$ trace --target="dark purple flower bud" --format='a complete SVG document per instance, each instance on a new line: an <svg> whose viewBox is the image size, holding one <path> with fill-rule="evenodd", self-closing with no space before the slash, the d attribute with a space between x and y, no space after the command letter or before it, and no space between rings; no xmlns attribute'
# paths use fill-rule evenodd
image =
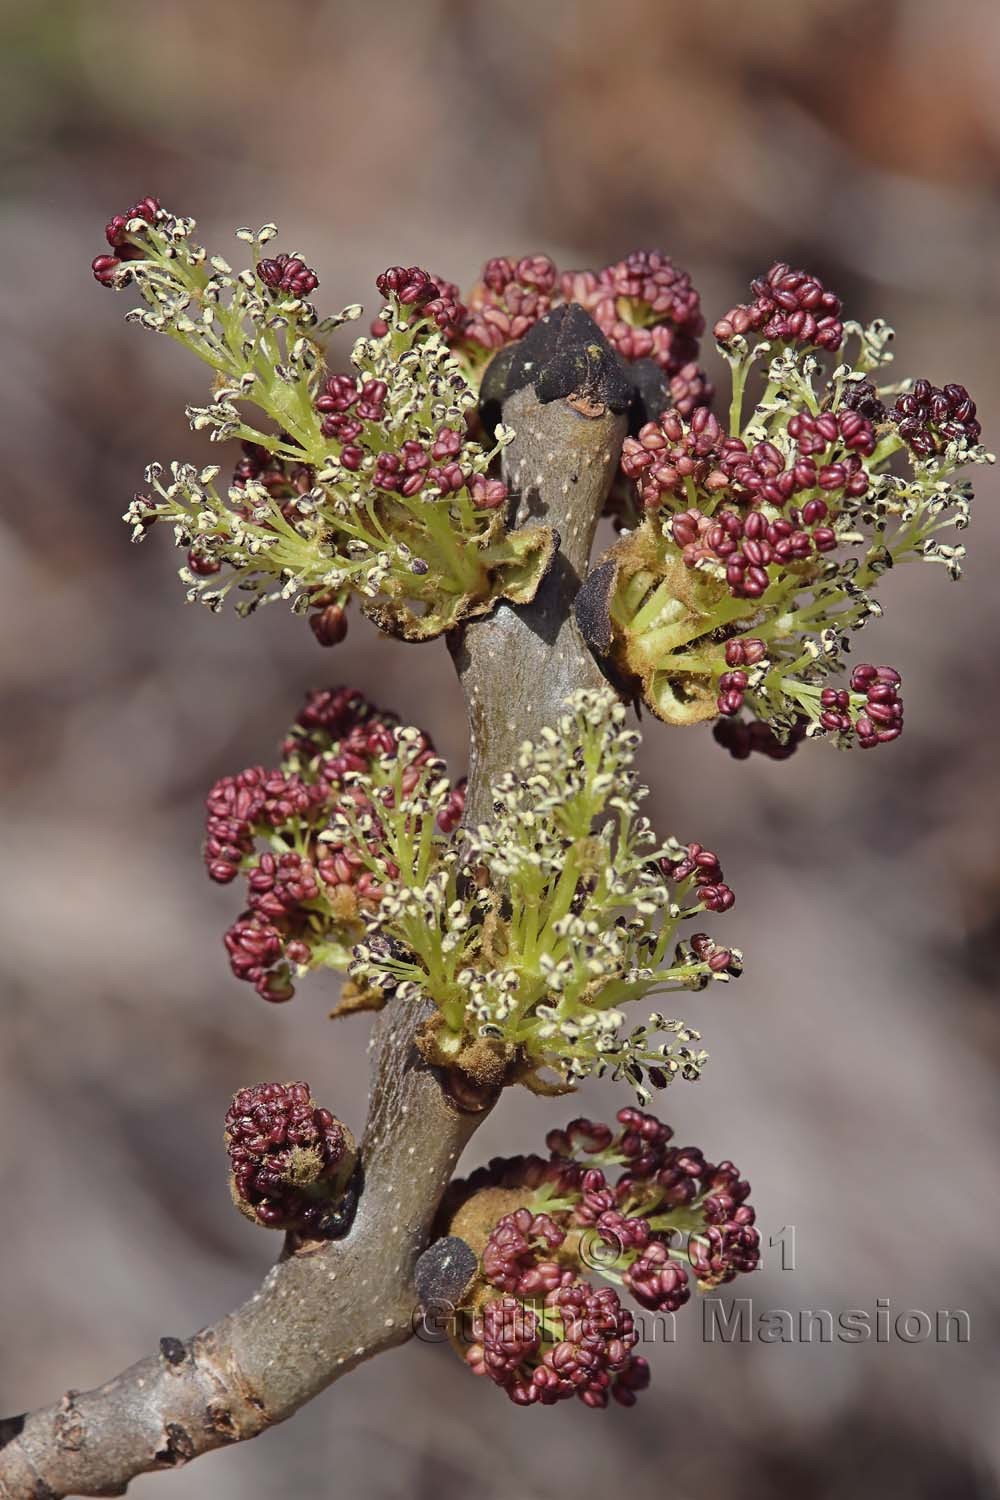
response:
<svg viewBox="0 0 1000 1500"><path fill-rule="evenodd" d="M162 211L158 200L150 195L138 201L123 214L114 215L107 225L105 231L108 244L116 250L122 249L126 244L128 232L127 225L132 221L141 220L147 225L154 225L162 217Z"/></svg>
<svg viewBox="0 0 1000 1500"><path fill-rule="evenodd" d="M338 604L330 604L310 615L309 622L318 643L325 647L331 647L341 643L347 637L348 625L346 611Z"/></svg>
<svg viewBox="0 0 1000 1500"><path fill-rule="evenodd" d="M490 510L497 509L506 503L508 495L506 486L501 480L488 478L480 474L475 474L469 484L469 491L476 510Z"/></svg>
<svg viewBox="0 0 1000 1500"><path fill-rule="evenodd" d="M840 397L841 405L851 411L856 412L873 424L877 425L886 419L886 408L879 398L877 389L873 382L866 378L845 380Z"/></svg>
<svg viewBox="0 0 1000 1500"><path fill-rule="evenodd" d="M844 337L840 299L824 288L818 278L804 271L791 269L787 263L774 263L766 276L751 281L752 303L735 307L715 324L714 335L723 346L729 345L736 336L757 333L770 340L815 346L832 351L839 349Z"/></svg>
<svg viewBox="0 0 1000 1500"><path fill-rule="evenodd" d="M954 441L964 446L972 446L978 443L981 435L981 426L976 416L976 407L964 386L950 383L941 390L922 379L914 382L910 389L898 397L888 416L910 448L918 457L925 458L942 453L949 443Z"/></svg>
<svg viewBox="0 0 1000 1500"><path fill-rule="evenodd" d="M532 1295L540 1290L537 1271L540 1253L557 1250L565 1238L565 1232L546 1214L534 1215L528 1208L522 1208L501 1218L491 1232L482 1255L483 1274L490 1284L504 1291ZM552 1286L558 1285L560 1272L556 1271Z"/></svg>
<svg viewBox="0 0 1000 1500"><path fill-rule="evenodd" d="M379 275L376 280L376 287L383 297L395 296L404 306L419 306L430 300L436 293L436 284L429 274L419 267L406 268L394 265Z"/></svg>
<svg viewBox="0 0 1000 1500"><path fill-rule="evenodd" d="M116 278L116 273L121 262L117 256L102 254L94 258L91 268L95 279L104 286L113 288Z"/></svg>
<svg viewBox="0 0 1000 1500"><path fill-rule="evenodd" d="M641 1305L653 1311L676 1311L690 1299L690 1287L685 1269L679 1262L671 1258L668 1247L659 1240L654 1240L624 1273L624 1284Z"/></svg>
<svg viewBox="0 0 1000 1500"><path fill-rule="evenodd" d="M272 259L262 259L257 266L257 278L269 288L276 291L289 292L296 297L306 297L319 285L318 277L300 258L284 254L280 254Z"/></svg>
<svg viewBox="0 0 1000 1500"><path fill-rule="evenodd" d="M230 1160L233 1198L242 1213L263 1226L304 1233L319 1230L335 1199L342 1191L354 1165L355 1149L350 1132L327 1110L317 1107L305 1082L260 1084L237 1092L226 1115L226 1145Z"/></svg>
<svg viewBox="0 0 1000 1500"><path fill-rule="evenodd" d="M198 577L207 577L216 575L221 571L222 563L204 552L193 547L188 550L186 557L187 568Z"/></svg>

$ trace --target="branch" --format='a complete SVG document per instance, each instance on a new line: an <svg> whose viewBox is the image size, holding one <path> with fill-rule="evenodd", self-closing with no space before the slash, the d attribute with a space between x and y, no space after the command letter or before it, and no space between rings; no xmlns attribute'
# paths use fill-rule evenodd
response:
<svg viewBox="0 0 1000 1500"><path fill-rule="evenodd" d="M434 1071L421 1064L411 1043L420 1007L390 1008L375 1020L372 1107L361 1150L365 1180L354 1224L343 1240L306 1243L277 1263L248 1303L187 1341L164 1337L158 1354L142 1360L94 1392L68 1393L58 1405L4 1424L10 1440L0 1453L0 1495L5 1500L48 1500L65 1495L117 1495L137 1473L170 1467L229 1443L248 1439L286 1418L361 1360L408 1339L415 1306L414 1273L441 1193L480 1117L457 1109Z"/></svg>
<svg viewBox="0 0 1000 1500"><path fill-rule="evenodd" d="M503 420L517 435L505 453L504 474L517 500L515 522L544 521L557 529L561 542L552 567L531 604L516 607L502 602L488 618L470 623L449 642L466 700L471 732L469 785L465 820L473 825L490 819L489 790L495 779L515 764L518 746L555 721L567 697L576 689L600 686L604 680L574 620L573 604L587 567L596 526L617 467L626 430L626 409L634 393L614 353L588 315L579 306L568 303L541 320L516 347L516 355L498 375L484 377L484 390L502 402Z"/></svg>
<svg viewBox="0 0 1000 1500"><path fill-rule="evenodd" d="M119 1496L138 1473L175 1467L219 1447L250 1438L287 1417L362 1360L408 1339L418 1298L414 1282L437 1206L465 1145L493 1100L476 1112L460 1108L441 1073L423 1064L413 1044L421 1007L390 1006L374 1021L371 1109L361 1148L363 1180L357 1213L347 1233L338 1240L290 1244L252 1298L236 1311L186 1341L165 1336L158 1351L92 1392L69 1392L54 1406L0 1422L0 1500L59 1500L66 1495ZM469 817L489 817L489 787L514 762L517 746L555 718L568 693L601 680L573 620L572 607L624 436L626 395L616 358L580 308L560 308L522 342L519 367L508 366L500 396L505 421L518 432L507 453L506 473L518 497L518 519L542 519L559 530L563 548L531 606L501 606L489 619L469 625L451 645L466 696L471 726Z"/></svg>

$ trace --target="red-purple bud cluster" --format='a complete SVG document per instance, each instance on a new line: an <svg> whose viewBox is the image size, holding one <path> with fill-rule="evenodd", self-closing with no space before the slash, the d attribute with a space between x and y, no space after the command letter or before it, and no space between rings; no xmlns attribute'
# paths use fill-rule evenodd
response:
<svg viewBox="0 0 1000 1500"><path fill-rule="evenodd" d="M627 1269L624 1276L624 1283L639 1305L651 1310L675 1312L690 1299L690 1288L686 1271L678 1261L671 1258L669 1247L661 1240L653 1240Z"/></svg>
<svg viewBox="0 0 1000 1500"><path fill-rule="evenodd" d="M462 328L462 339L492 351L523 337L537 321L551 310L558 273L553 262L545 255L530 255L514 261L502 256L491 259L483 269L481 281L474 287L468 298L468 312Z"/></svg>
<svg viewBox="0 0 1000 1500"><path fill-rule="evenodd" d="M258 279L271 290L288 293L296 297L305 298L319 285L319 279L313 270L299 257L283 253L273 258L261 259L256 268Z"/></svg>
<svg viewBox="0 0 1000 1500"><path fill-rule="evenodd" d="M392 266L380 274L376 279L376 288L385 299L394 295L402 305L418 307L424 305L436 295L437 289L436 283L426 271L418 267Z"/></svg>
<svg viewBox="0 0 1000 1500"><path fill-rule="evenodd" d="M421 268L394 266L379 275L376 280L376 287L384 298L395 297L402 306L419 309L421 316L434 322L443 337L449 340L458 337L469 314L461 301L459 287L443 278L433 276ZM381 319L375 319L372 325L372 333L379 337L386 332L387 324Z"/></svg>
<svg viewBox="0 0 1000 1500"><path fill-rule="evenodd" d="M723 569L727 586L734 597L762 598L774 580L768 569L785 569L834 550L839 543L831 522L843 507L866 494L870 480L861 460L875 449L874 429L868 419L852 411L792 417L788 429L797 446L791 462L768 440L748 446L741 438L724 437L717 419L705 408L696 409L688 422L673 408L624 442L621 471L635 483L643 508L652 514L674 500L702 501L672 515L669 524L685 565L693 569L710 564ZM789 503L802 492L810 492L801 505Z"/></svg>
<svg viewBox="0 0 1000 1500"><path fill-rule="evenodd" d="M121 262L143 258L146 252L140 242L144 231L140 227L129 232L128 226L130 222L140 221L147 226L155 225L164 214L156 197L147 196L140 200L124 213L112 216L105 228L106 239L114 254L100 254L92 261L92 269L95 279L103 285L111 287L114 283L116 272Z"/></svg>
<svg viewBox="0 0 1000 1500"><path fill-rule="evenodd" d="M697 843L693 842L684 846L684 853L674 859L664 858L660 863L664 874L678 885L693 879L696 897L705 909L720 913L728 910L733 906L735 898L731 889L724 883L722 867L716 854Z"/></svg>
<svg viewBox="0 0 1000 1500"><path fill-rule="evenodd" d="M973 447L981 437L981 425L976 416L976 406L963 385L949 384L939 389L925 379L917 379L909 390L900 395L887 415L914 453L923 458L941 454L951 441Z"/></svg>
<svg viewBox="0 0 1000 1500"><path fill-rule="evenodd" d="M751 281L752 302L734 307L715 324L714 334L720 344L728 346L734 338L752 332L770 340L817 347L832 351L839 349L844 337L840 299L825 288L819 278L805 271L792 269L785 263L778 262L773 265L765 276Z"/></svg>
<svg viewBox="0 0 1000 1500"><path fill-rule="evenodd" d="M854 728L862 748L873 748L879 744L890 742L901 735L903 723L903 705L900 692L901 678L897 670L888 666L877 667L870 664L858 664L851 674L851 689L854 694L864 694L865 700L854 721Z"/></svg>
<svg viewBox="0 0 1000 1500"><path fill-rule="evenodd" d="M521 338L556 305L575 302L584 307L619 354L627 361L653 359L669 378L672 402L685 416L711 401L712 388L696 360L704 324L699 297L687 273L659 251L638 251L603 269L560 273L548 255L532 254L517 259L500 256L488 260L464 305L457 288L417 267L391 267L377 279L379 292L433 320L446 340L475 354L492 353ZM386 332L386 322L378 318L371 327L376 336Z"/></svg>
<svg viewBox="0 0 1000 1500"><path fill-rule="evenodd" d="M620 468L627 477L635 482L644 508L649 511L659 508L666 494L682 500L688 492L688 485L701 487L709 494L728 488L729 480L717 465L723 440L722 430L716 417L705 406L693 411L689 424L684 421L682 413L673 408L664 412L657 421L645 424L636 436L625 438Z"/></svg>
<svg viewBox="0 0 1000 1500"><path fill-rule="evenodd" d="M279 1003L293 996L292 968L310 965L315 952L332 939L350 939L361 917L381 900L381 890L360 848L333 836L328 825L338 806L363 802L363 794L350 778L369 769L377 757L395 755L397 719L376 709L355 690L341 688L311 693L284 743L282 764L277 768L253 767L218 781L207 796L204 856L210 878L225 885L241 873L247 880L246 909L224 935L234 976L253 984L263 998ZM403 796L412 792L435 757L430 740L424 737L401 780ZM458 826L464 809L464 784L453 789L438 821L443 832Z"/></svg>
<svg viewBox="0 0 1000 1500"><path fill-rule="evenodd" d="M568 272L561 277L562 300L578 302L585 307L618 353L628 361L651 358L672 376L694 363L704 325L699 296L687 272L674 264L668 256L658 251L637 251L598 272ZM706 377L698 371L700 381L707 387Z"/></svg>
<svg viewBox="0 0 1000 1500"><path fill-rule="evenodd" d="M759 1262L759 1234L752 1226L754 1212L745 1206L735 1210L734 1220L720 1225L711 1225L701 1234L692 1238L690 1245L691 1265L700 1284L707 1287L718 1285L732 1279L733 1275L755 1270Z"/></svg>
<svg viewBox="0 0 1000 1500"><path fill-rule="evenodd" d="M861 413L849 408L835 412L829 411L815 416L807 412L799 412L790 418L787 429L790 436L794 438L801 458L824 453L833 445L869 457L876 447L876 435L871 420ZM817 472L815 468L802 471L809 476L805 488L815 484L825 489L840 488L839 484L824 481L825 468Z"/></svg>
<svg viewBox="0 0 1000 1500"><path fill-rule="evenodd" d="M851 674L850 690L829 687L822 690L820 724L832 733L849 734L854 731L862 748L871 748L898 738L902 731L903 707L900 691L901 676L893 667L858 664Z"/></svg>
<svg viewBox="0 0 1000 1500"><path fill-rule="evenodd" d="M354 1163L354 1146L349 1132L328 1110L317 1107L306 1082L259 1084L237 1092L225 1117L225 1140L230 1162L233 1198L243 1213L265 1227L306 1232L320 1230L333 1201L342 1189Z"/></svg>
<svg viewBox="0 0 1000 1500"><path fill-rule="evenodd" d="M315 401L324 436L341 444L340 462L350 473L365 469L375 490L410 498L432 488L445 496L467 488L477 510L495 509L506 502L507 492L504 482L475 473L463 457L464 435L451 426L441 425L427 438L409 439L396 446L391 429L384 426L388 388L384 381L336 374L326 379ZM427 571L427 565L416 558L413 569ZM416 270L399 273L412 279Z"/></svg>
<svg viewBox="0 0 1000 1500"><path fill-rule="evenodd" d="M692 361L684 365L675 373L671 375L668 383L670 406L686 418L690 418L697 409L710 406L714 393L714 388L705 371Z"/></svg>
<svg viewBox="0 0 1000 1500"><path fill-rule="evenodd" d="M326 380L315 402L316 410L323 416L322 429L323 435L351 445L364 432L366 424L379 424L383 420L388 389L385 382L374 379L365 380L344 374L334 374ZM343 462L349 469L357 469L363 456L360 452L357 461L351 462L349 457L342 455Z"/></svg>
<svg viewBox="0 0 1000 1500"><path fill-rule="evenodd" d="M727 642L725 648L726 671L719 677L719 692L717 702L718 712L722 715L731 717L739 712L743 705L745 693L749 683L748 671L765 659L767 652L766 642L756 637L735 637Z"/></svg>
<svg viewBox="0 0 1000 1500"><path fill-rule="evenodd" d="M879 397L878 390L873 381L865 377L846 380L841 387L840 402L843 407L865 417L870 423L877 425L885 421L887 416L886 407Z"/></svg>
<svg viewBox="0 0 1000 1500"><path fill-rule="evenodd" d="M489 1237L482 1256L483 1274L492 1286L504 1291L530 1296L545 1294L561 1284L562 1270L554 1260L544 1258L564 1244L566 1234L547 1213L533 1214L530 1209L521 1208L499 1219Z"/></svg>
<svg viewBox="0 0 1000 1500"><path fill-rule="evenodd" d="M575 1397L591 1408L606 1408L610 1396L626 1407L635 1403L636 1393L649 1385L649 1363L632 1353L638 1339L633 1320L612 1288L595 1289L589 1282L570 1278L546 1297L543 1309L537 1312L513 1296L491 1300L483 1307L480 1339L470 1347L465 1358L475 1374L485 1375L503 1388L514 1404L547 1406Z"/></svg>
<svg viewBox="0 0 1000 1500"><path fill-rule="evenodd" d="M760 1247L746 1183L731 1162L709 1163L697 1148L673 1146L671 1128L634 1107L619 1110L616 1129L582 1118L547 1134L548 1161L538 1156L496 1159L450 1191L463 1209L484 1189L523 1193L524 1205L502 1216L490 1232L482 1254L480 1289L474 1301L482 1313L482 1329L466 1356L476 1373L489 1375L518 1404L548 1403L578 1394L589 1405L606 1405L609 1394L628 1406L649 1378L644 1362L622 1358L635 1347L633 1323L613 1292L596 1292L583 1273L605 1274L624 1285L642 1306L654 1312L675 1311L690 1299L689 1267L703 1287L715 1287L756 1266ZM579 1338L568 1333L563 1311L573 1307L582 1318L601 1307L606 1339L581 1342L593 1359L581 1358ZM672 1211L683 1217L684 1230L670 1226ZM504 1295L483 1303L486 1285Z"/></svg>
<svg viewBox="0 0 1000 1500"><path fill-rule="evenodd" d="M818 722L821 728L833 734L856 737L859 747L867 749L891 742L901 735L903 727L903 706L900 674L895 668L864 663L853 668L849 688L824 687L820 692ZM739 712L747 685L747 674L738 668L720 675L719 713L725 716L714 725L714 738L737 759L744 760L756 751L776 760L788 759L805 736L808 724L805 717L795 721L786 741L779 740L770 726L758 720L738 720L732 717ZM764 643L745 640L727 642L726 660L735 660L741 646L758 647Z"/></svg>
<svg viewBox="0 0 1000 1500"><path fill-rule="evenodd" d="M950 474L965 464L993 462L982 447L975 405L964 386L916 381L887 408L870 372L885 364L892 331L880 322L850 329L862 346L853 368L816 356L840 351L846 337L839 299L814 276L780 263L752 283L753 301L732 310L714 328L733 371L727 430L704 406L687 414L675 404L624 441L615 504L628 530L612 553L617 569L611 615L611 657L622 675L636 683L650 707L669 723L694 723L718 714L714 737L741 760L756 752L784 760L806 734L826 733L867 748L898 738L904 717L895 673L847 687L827 683L846 652L849 635L881 611L870 589L898 561L916 556L944 564L957 579L964 549L937 540L944 525L966 526L973 492L967 482L949 483ZM747 382L759 357L767 353L762 394L747 416ZM731 636L740 629L754 632L743 645ZM900 473L908 447L910 475ZM677 563L692 571L685 583Z"/></svg>

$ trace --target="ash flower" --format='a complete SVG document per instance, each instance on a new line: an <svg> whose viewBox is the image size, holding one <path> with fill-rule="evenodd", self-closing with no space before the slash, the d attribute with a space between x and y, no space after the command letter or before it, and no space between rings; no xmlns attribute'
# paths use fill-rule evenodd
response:
<svg viewBox="0 0 1000 1500"><path fill-rule="evenodd" d="M485 1084L515 1078L531 1087L570 1087L591 1074L628 1078L642 1097L676 1077L697 1078L705 1059L698 1032L654 1012L643 1025L626 1021L626 1007L656 991L695 990L740 972L738 952L679 940L679 925L707 910L724 911L733 901L716 859L698 845L659 844L639 808L644 794L630 769L638 738L624 729L624 710L609 691L575 694L559 722L521 752L517 766L492 788L493 822L467 831L460 849L436 838L416 848L406 822L380 814L382 841L370 867L382 899L363 914L367 933L355 946L351 974L362 985L393 992L399 1000L431 1000L437 1012L421 1034L425 1056L442 1066L458 1066ZM429 772L415 793L428 827L447 808L447 784ZM370 777L359 783L372 806L384 804L387 769L373 762ZM354 848L364 841L365 819L345 804L338 825ZM406 876L394 879L389 863Z"/></svg>
<svg viewBox="0 0 1000 1500"><path fill-rule="evenodd" d="M638 1338L632 1318L610 1287L595 1291L587 1281L573 1280L552 1292L539 1312L510 1296L486 1302L482 1316L482 1339L469 1347L465 1359L474 1373L488 1375L516 1405L550 1405L575 1397L588 1407L605 1408L611 1396L628 1406L634 1403L635 1393L648 1385L648 1364L632 1353Z"/></svg>
<svg viewBox="0 0 1000 1500"><path fill-rule="evenodd" d="M482 279L473 289L468 299L468 312L462 326L462 341L491 352L523 337L537 321L551 310L557 279L556 266L545 255L532 255L513 261L501 256L490 260L483 269Z"/></svg>
<svg viewBox="0 0 1000 1500"><path fill-rule="evenodd" d="M232 594L243 614L280 597L305 614L318 594L332 600L310 619L323 645L341 638L343 606L352 594L381 628L409 639L429 639L505 597L521 603L532 597L556 546L550 528L535 525L507 530L504 486L493 474L500 444L485 448L468 430L477 395L446 341L457 336L467 316L455 288L417 268L392 267L378 279L386 300L375 336L356 340L351 374L330 372L325 348L332 330L361 316L357 306L322 321L310 299L319 281L301 254L265 254L275 226L238 233L252 247L253 265L240 273L194 241L195 222L173 216L148 198L107 226L112 254L96 258L93 274L108 287L134 287L142 303L128 318L182 343L211 367L213 382L209 404L188 408L190 423L216 443L238 438L245 452L229 485L218 483L219 468L173 463L168 476L155 464L147 472L147 487L125 513L138 541L158 522L167 522L189 561L180 571L190 596L217 611Z"/></svg>
<svg viewBox="0 0 1000 1500"><path fill-rule="evenodd" d="M465 323L467 311L461 301L459 289L455 284L431 275L419 267L402 268L397 266L389 268L376 279L377 290L387 299L394 297L402 307L412 307L419 310L419 316L433 322L444 338L451 340L459 335ZM388 325L382 317L373 322L372 333L381 338L388 330Z"/></svg>
<svg viewBox="0 0 1000 1500"><path fill-rule="evenodd" d="M592 316L617 352L629 362L650 357L671 376L688 369L687 381L695 379L692 369L704 325L699 296L687 274L660 251L637 251L596 273L566 273L561 282L564 299L580 302ZM699 370L698 386L703 394L706 380Z"/></svg>
<svg viewBox="0 0 1000 1500"><path fill-rule="evenodd" d="M656 1311L676 1311L690 1299L690 1287L685 1269L679 1262L670 1258L670 1252L663 1240L653 1240L624 1272L624 1284L642 1307Z"/></svg>
<svg viewBox="0 0 1000 1500"><path fill-rule="evenodd" d="M698 485L713 491L728 486L727 475L712 466L718 459L722 435L718 420L706 407L695 410L688 425L678 410L672 409L664 412L657 422L646 423L636 437L625 438L621 463L622 470L626 477L636 482L645 510L657 510L668 493L677 499L696 496Z"/></svg>
<svg viewBox="0 0 1000 1500"><path fill-rule="evenodd" d="M887 361L891 331L878 321L866 328L842 321L839 300L814 277L780 263L752 284L755 300L720 319L715 332L733 373L728 426L702 406L689 414L671 407L624 442L621 482L632 489L631 525L604 560L601 585L606 598L609 563L615 580L609 608L612 659L620 678L635 683L657 716L679 725L719 718L714 735L739 759L756 752L784 759L804 736L826 736L840 746L873 747L899 737L903 722L898 673L887 667L878 681L844 680L850 637L882 612L873 588L886 570L913 557L940 562L957 578L964 550L941 539L944 528L966 526L973 493L957 469L993 461L981 445L975 405L963 387L914 382L889 407L873 376ZM748 419L744 412L747 384L758 359L763 362L767 382ZM817 355L834 351L840 361L830 370Z"/></svg>
<svg viewBox="0 0 1000 1500"><path fill-rule="evenodd" d="M981 437L981 426L976 417L976 407L964 386L951 383L940 390L925 379L919 379L906 391L897 398L888 415L912 451L923 458L942 454L950 443L956 443L966 448L975 446Z"/></svg>
<svg viewBox="0 0 1000 1500"><path fill-rule="evenodd" d="M710 407L714 394L714 388L705 372L694 361L690 361L670 376L668 387L671 407L684 417L690 418L696 409Z"/></svg>
<svg viewBox="0 0 1000 1500"><path fill-rule="evenodd" d="M114 215L105 227L105 237L114 254L97 256L92 263L93 275L101 284L110 287L117 285L119 267L123 262L144 259L149 251L148 231L165 216L156 197L148 196L141 199L124 213Z"/></svg>
<svg viewBox="0 0 1000 1500"><path fill-rule="evenodd" d="M560 1285L561 1273L554 1261L539 1258L539 1254L550 1256L565 1240L565 1232L546 1214L535 1215L528 1209L522 1208L498 1221L491 1233L483 1253L483 1274L492 1285L503 1290L528 1294L553 1290Z"/></svg>
<svg viewBox="0 0 1000 1500"><path fill-rule="evenodd" d="M686 415L711 401L712 387L697 363L698 341L704 327L699 298L686 273L660 251L637 251L597 272L588 270L560 273L546 254L490 258L463 304L457 288L432 277L427 280L437 285L439 303L424 301L427 272L397 267L386 273L385 290L404 287L424 317L432 317L470 377L477 381L492 354L520 340L555 307L575 302L589 313L621 358L629 363L650 362L659 367L658 386L668 385L674 405ZM384 334L387 325L379 319L372 331Z"/></svg>
<svg viewBox="0 0 1000 1500"><path fill-rule="evenodd" d="M649 1382L648 1365L633 1354L638 1333L615 1288L622 1287L644 1308L657 1313L678 1311L691 1297L690 1270L704 1291L757 1267L760 1244L747 1184L731 1162L711 1163L698 1148L674 1146L669 1126L631 1106L617 1112L617 1129L582 1118L548 1134L549 1157L498 1158L448 1189L443 1210L448 1231L464 1239L480 1256L480 1270L465 1296L473 1336L461 1352L474 1372L494 1380L517 1405L547 1404L576 1395L588 1406L605 1406L609 1396L628 1406ZM518 1204L495 1220L498 1204ZM595 1287L590 1275L613 1284Z"/></svg>
<svg viewBox="0 0 1000 1500"><path fill-rule="evenodd" d="M363 933L365 918L382 900L384 879L398 879L400 870L390 857L381 862L376 876L372 851L378 847L382 828L368 801L362 777L377 762L385 762L396 810L409 823L411 836L419 836L419 809L410 803L426 775L441 769L429 739L417 731L401 730L394 716L378 711L356 691L340 688L311 693L284 743L282 764L273 770L258 766L219 780L207 796L204 858L210 879L226 885L242 875L246 882L246 908L224 936L234 976L252 984L264 999L281 1003L293 997L295 977L315 967L345 968L350 959L350 945ZM447 831L457 826L464 804L464 785L454 788L443 782L440 823ZM354 839L330 828L346 803L365 824ZM398 755L401 741L405 747L402 766Z"/></svg>
<svg viewBox="0 0 1000 1500"><path fill-rule="evenodd" d="M306 1082L259 1084L237 1092L226 1115L225 1140L230 1162L232 1197L242 1213L262 1226L307 1234L321 1232L353 1169L356 1153L352 1135L328 1110L317 1107Z"/></svg>
<svg viewBox="0 0 1000 1500"><path fill-rule="evenodd" d="M276 257L260 259L256 268L257 277L264 285L277 292L287 292L298 298L307 297L319 284L317 276L300 257L287 254L280 254Z"/></svg>
<svg viewBox="0 0 1000 1500"><path fill-rule="evenodd" d="M309 623L318 642L321 646L331 647L342 643L348 633L348 623L346 614L342 605L338 603L330 603L319 608L309 616Z"/></svg>
<svg viewBox="0 0 1000 1500"><path fill-rule="evenodd" d="M736 338L752 331L774 341L816 346L829 350L839 350L844 334L844 326L840 319L841 305L839 298L825 288L818 278L805 271L791 269L786 263L776 262L765 276L754 279L750 285L755 301L731 309L714 327L714 334L719 344L728 345Z"/></svg>
<svg viewBox="0 0 1000 1500"><path fill-rule="evenodd" d="M430 301L437 293L437 285L427 272L418 267L407 268L394 266L381 273L376 280L377 291L385 298L395 296L402 305L419 307Z"/></svg>

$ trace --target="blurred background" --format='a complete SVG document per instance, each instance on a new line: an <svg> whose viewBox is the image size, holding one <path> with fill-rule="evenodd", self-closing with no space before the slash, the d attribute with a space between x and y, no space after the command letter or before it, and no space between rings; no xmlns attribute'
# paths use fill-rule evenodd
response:
<svg viewBox="0 0 1000 1500"><path fill-rule="evenodd" d="M230 978L220 939L238 898L207 883L199 859L202 795L216 776L271 757L306 688L347 680L429 730L459 772L466 724L444 645L391 645L356 621L344 647L324 654L303 624L276 608L245 622L186 606L166 536L135 552L119 519L147 461L207 453L182 416L205 382L180 350L122 323L129 302L99 289L88 271L108 217L147 193L198 219L209 246L231 254L233 227L272 219L320 272L322 306L375 298L373 277L390 262L420 263L467 286L488 255L546 250L562 266L601 265L636 247L662 247L693 272L711 322L777 257L818 271L861 319L883 314L897 327L897 371L966 383L979 403L987 443L1000 441L996 324L1000 309L1000 11L992 0L797 0L617 0L384 1L171 0L171 4L3 0L0 99L3 356L0 389L7 491L0 546L4 885L0 918L0 1411L17 1411L100 1381L169 1334L186 1334L247 1296L279 1245L231 1211L220 1134L229 1094L252 1080L302 1077L356 1129L365 1110L365 1018L330 1024L331 980L305 982L291 1007L270 1007ZM928 567L885 580L886 619L865 638L865 654L903 670L906 736L872 757L809 745L787 764L732 762L705 731L650 726L642 756L659 827L719 849L738 901L724 928L749 959L743 981L689 1007L713 1055L702 1084L678 1084L662 1102L679 1135L750 1176L764 1239L795 1225L795 1270L773 1250L748 1288L756 1309L966 1309L970 1343L706 1344L697 1307L678 1315L676 1344L653 1351L654 1387L633 1412L518 1411L441 1349L414 1344L372 1362L258 1442L134 1484L140 1500L395 1499L636 1493L769 1500L780 1497L991 1496L998 1494L997 1088L1000 1030L994 979L1000 948L996 479L979 471L981 500L963 585ZM498 1150L533 1150L564 1106L508 1097L469 1148L471 1165ZM607 1118L622 1100L612 1087L590 1087L578 1107Z"/></svg>

